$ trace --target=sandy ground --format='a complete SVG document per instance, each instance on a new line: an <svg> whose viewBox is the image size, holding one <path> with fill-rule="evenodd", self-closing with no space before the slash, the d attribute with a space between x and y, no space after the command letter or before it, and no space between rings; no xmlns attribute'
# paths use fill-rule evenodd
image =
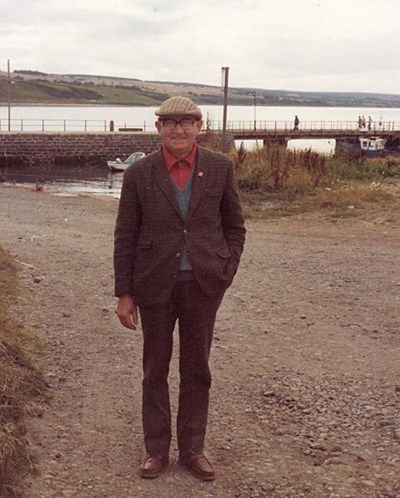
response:
<svg viewBox="0 0 400 498"><path fill-rule="evenodd" d="M206 452L216 467L217 479L214 483L200 483L178 465L175 440L168 470L156 480L146 481L138 477L137 469L144 456L141 429L141 333L124 330L117 321L113 293L112 246L117 200L83 196L65 197L13 187L0 186L0 241L21 263L21 280L26 290L14 309L19 318L34 327L45 340L48 348L40 360L50 386L51 401L44 407L43 417L29 421L28 432L39 473L21 483L28 498L120 498L285 497L400 498L400 347L399 324L400 286L400 214L394 212L391 221L376 223L355 219L333 222L319 215L247 222L248 239L239 273L219 312L212 355L213 386ZM175 355L169 380L175 410L178 382Z"/></svg>

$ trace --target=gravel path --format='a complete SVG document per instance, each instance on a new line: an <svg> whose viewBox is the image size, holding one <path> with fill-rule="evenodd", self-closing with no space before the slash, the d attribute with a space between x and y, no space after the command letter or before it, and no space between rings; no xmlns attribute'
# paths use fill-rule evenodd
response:
<svg viewBox="0 0 400 498"><path fill-rule="evenodd" d="M390 222L376 224L358 219L333 222L318 216L297 217L248 222L248 240L240 270L219 312L212 355L213 383L207 452L218 473L215 483L200 483L176 464L176 445L174 441L170 468L155 481L140 480L136 470L143 457L140 408L141 388L141 335L121 328L114 313L112 258L113 229L117 206L116 199L58 196L21 188L0 186L0 241L21 263L21 277L25 290L14 311L44 337L48 347L41 360L50 385L51 401L44 408L43 417L29 421L29 435L38 463L38 476L23 482L27 498L154 498L251 498L255 497L294 498L400 498L400 347L399 324L400 292L400 213L394 213ZM173 405L175 409L178 383L175 355L170 378Z"/></svg>

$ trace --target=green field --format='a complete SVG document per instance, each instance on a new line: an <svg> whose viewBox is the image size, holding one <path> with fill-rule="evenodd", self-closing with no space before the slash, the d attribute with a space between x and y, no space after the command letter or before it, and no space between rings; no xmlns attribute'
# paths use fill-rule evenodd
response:
<svg viewBox="0 0 400 498"><path fill-rule="evenodd" d="M8 103L8 97L12 103L46 103L85 104L90 103L108 105L123 105L146 106L157 105L165 96L157 93L145 92L137 87L129 87L87 84L79 84L59 83L35 80L29 81L22 81L14 80L10 86L6 80L0 80L0 102Z"/></svg>

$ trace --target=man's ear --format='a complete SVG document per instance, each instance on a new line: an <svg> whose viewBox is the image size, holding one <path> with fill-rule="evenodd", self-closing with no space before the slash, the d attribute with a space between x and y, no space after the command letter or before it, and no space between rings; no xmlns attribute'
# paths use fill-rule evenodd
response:
<svg viewBox="0 0 400 498"><path fill-rule="evenodd" d="M161 128L162 125L160 121L156 121L155 124L157 131L160 132Z"/></svg>

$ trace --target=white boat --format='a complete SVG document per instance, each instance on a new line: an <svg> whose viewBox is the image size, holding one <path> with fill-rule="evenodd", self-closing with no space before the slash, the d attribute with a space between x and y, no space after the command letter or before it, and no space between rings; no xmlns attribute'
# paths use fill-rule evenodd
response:
<svg viewBox="0 0 400 498"><path fill-rule="evenodd" d="M386 140L378 137L360 137L359 139L361 151L369 157L373 157L383 155L385 151L385 146Z"/></svg>
<svg viewBox="0 0 400 498"><path fill-rule="evenodd" d="M114 159L116 160L111 160L107 161L107 164L109 168L112 173L121 172L122 172L129 166L139 159L143 157L145 157L145 153L141 152L135 152L132 154L127 158L123 161L119 158Z"/></svg>

